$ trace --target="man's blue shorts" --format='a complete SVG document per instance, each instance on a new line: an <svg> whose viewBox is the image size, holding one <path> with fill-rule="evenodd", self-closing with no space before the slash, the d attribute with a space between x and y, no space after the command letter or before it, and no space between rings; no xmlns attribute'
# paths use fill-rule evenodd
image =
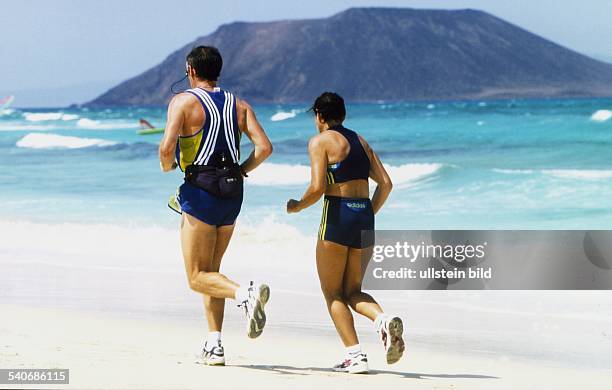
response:
<svg viewBox="0 0 612 390"><path fill-rule="evenodd" d="M178 212L184 212L209 225L220 226L233 225L240 212L243 199L242 191L239 196L232 198L222 198L216 197L204 190L185 182L179 187L176 197L176 201L180 206L180 210L177 210L169 204L172 209Z"/></svg>

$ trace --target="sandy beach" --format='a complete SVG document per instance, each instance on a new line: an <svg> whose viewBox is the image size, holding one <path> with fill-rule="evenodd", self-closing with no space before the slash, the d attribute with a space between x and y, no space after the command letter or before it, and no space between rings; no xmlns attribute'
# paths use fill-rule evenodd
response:
<svg viewBox="0 0 612 390"><path fill-rule="evenodd" d="M227 301L224 337L228 367L206 367L193 363L206 331L200 298L186 287L176 231L163 228L73 224L51 224L5 221L0 223L4 237L0 245L0 368L69 368L71 389L149 389L244 388L245 384L257 389L311 389L317 386L360 389L387 386L420 389L608 389L612 381L611 298L606 292L532 291L374 291L386 310L401 315L406 324L407 353L397 365L387 366L371 323L361 318L355 318L360 340L369 359L371 375L353 376L331 372L330 368L343 355L343 349L327 315L319 289L314 266L312 238L270 221L267 229L253 230L246 222L239 225L222 270L241 281L252 275L264 276L272 287L267 329L259 339L250 341L245 334L243 313ZM27 245L36 236L36 248Z"/></svg>
<svg viewBox="0 0 612 390"><path fill-rule="evenodd" d="M458 354L450 351L445 353L409 348L405 359L392 367L385 364L380 346L370 336L364 344L368 352L372 372L368 375L348 375L331 372L329 366L340 351L332 334L310 334L271 326L259 340L249 340L235 325L225 336L228 365L224 367L206 367L194 363L195 346L201 337L201 326L195 323L173 323L156 320L129 320L90 314L81 314L65 311L27 308L2 305L3 320L0 329L2 343L1 366L17 368L53 367L70 369L71 382L68 388L81 389L123 388L138 389L156 389L243 388L247 382L250 388L283 389L311 389L318 386L345 386L356 389L368 389L386 386L419 389L570 389L578 388L603 389L609 388L612 372L570 368L536 361Z"/></svg>

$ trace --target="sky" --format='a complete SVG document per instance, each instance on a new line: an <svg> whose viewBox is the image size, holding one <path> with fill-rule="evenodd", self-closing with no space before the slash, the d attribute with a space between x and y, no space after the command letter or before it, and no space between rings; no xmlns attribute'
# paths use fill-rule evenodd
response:
<svg viewBox="0 0 612 390"><path fill-rule="evenodd" d="M226 0L145 0L1 0L0 5L0 28L5 31L0 43L0 97L9 94L16 95L15 107L38 106L57 107L90 100L122 81L138 74L160 62L173 51L199 37L213 32L219 25L236 21L262 21L326 17L351 7L377 6L456 9L469 8L484 10L562 45L591 56L612 62L612 0L430 0L378 1L356 0L310 0L306 1L272 0L263 1L257 0L236 1Z"/></svg>

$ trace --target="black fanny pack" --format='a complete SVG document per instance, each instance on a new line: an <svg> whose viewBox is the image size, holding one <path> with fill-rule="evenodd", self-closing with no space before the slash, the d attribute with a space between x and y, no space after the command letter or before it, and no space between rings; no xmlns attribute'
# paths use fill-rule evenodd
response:
<svg viewBox="0 0 612 390"><path fill-rule="evenodd" d="M207 165L206 166L192 165L188 166L185 171L185 181L194 186L204 190L217 197L224 198L233 198L241 195L243 191L243 179L239 164L220 167Z"/></svg>

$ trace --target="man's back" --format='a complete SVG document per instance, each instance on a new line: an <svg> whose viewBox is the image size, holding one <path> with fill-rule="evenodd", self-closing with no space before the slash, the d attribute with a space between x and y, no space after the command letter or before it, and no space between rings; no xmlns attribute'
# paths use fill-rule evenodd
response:
<svg viewBox="0 0 612 390"><path fill-rule="evenodd" d="M197 97L192 94L187 92L183 92L175 97L176 104L182 106L184 110L184 123L179 134L182 136L190 136L198 132L201 128L206 120L206 116L200 102ZM240 131L243 131L246 127L246 116L247 104L236 96L236 115Z"/></svg>

